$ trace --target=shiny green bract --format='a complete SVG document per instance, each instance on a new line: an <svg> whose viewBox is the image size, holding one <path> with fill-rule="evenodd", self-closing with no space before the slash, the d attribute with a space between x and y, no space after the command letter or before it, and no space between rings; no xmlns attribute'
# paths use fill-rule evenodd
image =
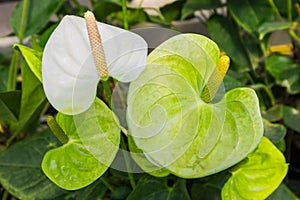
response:
<svg viewBox="0 0 300 200"><path fill-rule="evenodd" d="M222 85L212 103L205 103L201 98L201 94L219 59L219 50L217 45L212 41L204 36L192 34L184 34L174 37L162 44L149 55L147 67L140 77L131 84L128 94L127 120L130 134L136 146L154 166L165 168L175 175L185 178L195 178L207 176L228 168L241 161L256 148L263 134L263 126L259 108L258 98L253 90L248 88L237 88L226 93Z"/></svg>
<svg viewBox="0 0 300 200"><path fill-rule="evenodd" d="M108 168L112 162L118 150L120 139L120 130L119 123L111 110L100 100L96 98L94 105L92 106L86 111L78 115L70 116L59 113L56 118L57 122L68 137L69 141L59 148L51 150L45 154L42 164L42 169L48 178L63 189L72 190L78 189L89 185L102 175ZM96 153L90 149L97 149L97 153ZM85 137L80 136L85 135Z"/></svg>
<svg viewBox="0 0 300 200"><path fill-rule="evenodd" d="M231 178L227 181L222 189L222 200L257 199L265 199L279 186L283 179L287 175L288 166L285 162L284 155L265 137L263 137L257 149L252 153L248 155L245 161L238 165L232 170L232 174Z"/></svg>

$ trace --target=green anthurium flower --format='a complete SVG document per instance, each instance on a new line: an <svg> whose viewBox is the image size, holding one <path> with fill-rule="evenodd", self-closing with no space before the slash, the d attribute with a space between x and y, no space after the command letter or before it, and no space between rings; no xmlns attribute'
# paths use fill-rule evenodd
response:
<svg viewBox="0 0 300 200"><path fill-rule="evenodd" d="M95 21L94 15L90 12L87 12L84 19L80 17L72 16L65 16L50 37L45 47L42 60L42 76L44 89L47 97L51 104L61 113L72 115L80 113L88 109L92 104L95 98L97 85L100 79L105 80L110 76L122 82L129 82L136 79L143 70L145 66L147 54L147 45L143 38L136 34L119 28Z"/></svg>
<svg viewBox="0 0 300 200"><path fill-rule="evenodd" d="M212 41L204 36L193 34L182 34L169 39L153 51L148 57L146 68L138 78L131 83L128 93L127 121L130 135L137 149L141 150L149 162L155 166L163 168L178 176L185 178L195 178L207 176L228 168L241 161L258 146L263 134L263 125L259 107L259 102L254 90L247 88L238 88L225 93L221 83L229 65L229 58L221 55L217 45ZM146 162L139 162L140 166Z"/></svg>
<svg viewBox="0 0 300 200"><path fill-rule="evenodd" d="M58 134L63 131L66 137L57 137L64 143L61 147L48 151L45 155L42 162L42 168L47 177L57 185L66 190L75 190L87 186L97 179L106 171L113 161L118 151L120 140L120 129L118 120L112 111L100 100L96 99L93 105L89 109L82 113L72 116L59 113L56 118L57 123L60 127L60 131L52 128L53 131Z"/></svg>

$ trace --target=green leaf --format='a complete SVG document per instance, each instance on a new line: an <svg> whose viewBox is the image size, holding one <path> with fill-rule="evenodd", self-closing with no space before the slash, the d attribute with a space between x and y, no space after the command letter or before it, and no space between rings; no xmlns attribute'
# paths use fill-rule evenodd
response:
<svg viewBox="0 0 300 200"><path fill-rule="evenodd" d="M287 9L288 1L286 0L273 0L275 4L281 15L287 19L288 17L288 13L291 14L294 19L298 17L297 9L293 9L293 5L295 5L300 2L297 0L291 0L292 9L289 13L288 7Z"/></svg>
<svg viewBox="0 0 300 200"><path fill-rule="evenodd" d="M149 18L152 22L160 24L167 26L170 26L172 22L172 21L179 20L181 15L181 12L184 2L183 0L179 0L168 4L154 11L158 12L157 13L157 15L149 15Z"/></svg>
<svg viewBox="0 0 300 200"><path fill-rule="evenodd" d="M112 111L100 100L96 99L95 103L86 111L80 114L74 116L70 116L59 113L57 116L57 122L68 137L69 139L67 143L60 147L47 152L42 163L42 169L49 179L62 188L69 190L75 190L86 186L90 184L100 177L108 168L112 162L118 150L120 139L120 130L119 125Z"/></svg>
<svg viewBox="0 0 300 200"><path fill-rule="evenodd" d="M3 187L10 193L20 199L25 199L29 200L34 199L54 199L57 197L66 193L67 192L59 188L54 184L45 176L40 167L43 156L45 152L57 146L60 143L53 136L49 130L47 129L29 138L14 144L5 150L0 153L0 182Z"/></svg>
<svg viewBox="0 0 300 200"><path fill-rule="evenodd" d="M99 2L94 5L94 9L93 13L94 13L96 18L100 21L105 22L107 17L111 14L115 12L122 11L122 5L120 3L114 2L107 0L109 1L103 1Z"/></svg>
<svg viewBox="0 0 300 200"><path fill-rule="evenodd" d="M269 200L284 200L282 199L287 200L299 200L299 199L287 186L283 183L281 183L279 187L266 199Z"/></svg>
<svg viewBox="0 0 300 200"><path fill-rule="evenodd" d="M6 92L0 92L0 123L1 121L12 122L17 122L18 120L19 111L20 107L21 93L20 91L8 91Z"/></svg>
<svg viewBox="0 0 300 200"><path fill-rule="evenodd" d="M98 179L98 180L86 187L82 189L74 191L75 192L70 192L65 195L63 195L59 198L56 199L69 200L86 200L97 199L101 199L105 196L107 189L100 179Z"/></svg>
<svg viewBox="0 0 300 200"><path fill-rule="evenodd" d="M103 22L104 22L111 19L112 20L117 21L120 25L124 25L123 24L124 19L123 18L122 5L120 1L109 0L105 0L95 4L94 9L94 13L97 19ZM131 7L127 7L127 18L129 25L133 25L147 20L147 15L144 9Z"/></svg>
<svg viewBox="0 0 300 200"><path fill-rule="evenodd" d="M286 133L286 129L283 125L279 124L272 123L265 119L263 119L264 127L264 136L266 137L275 144L276 143L277 143L282 139L283 139Z"/></svg>
<svg viewBox="0 0 300 200"><path fill-rule="evenodd" d="M230 13L238 24L243 27L246 31L256 36L258 35L258 29L260 25L266 22L270 22L273 21L274 16L273 11L270 5L268 0L244 0L242 4L239 0L228 0L227 3Z"/></svg>
<svg viewBox="0 0 300 200"><path fill-rule="evenodd" d="M226 54L230 57L232 61L245 68L246 67L250 68L251 66L250 60L247 52L243 44L239 35L239 31L234 23L230 20L229 19L219 15L213 15L208 21L208 30L213 40L219 45L222 50L226 52Z"/></svg>
<svg viewBox="0 0 300 200"><path fill-rule="evenodd" d="M278 142L274 144L280 151L284 153L286 150L286 142L284 138L282 138L282 139L278 141Z"/></svg>
<svg viewBox="0 0 300 200"><path fill-rule="evenodd" d="M131 192L133 190L130 187L126 186L122 186L117 188L112 192L112 194L111 199L114 200L121 200L126 199Z"/></svg>
<svg viewBox="0 0 300 200"><path fill-rule="evenodd" d="M224 95L224 88L220 89L217 96L212 103L205 103L201 98L203 89L214 70L219 59L219 50L216 44L204 36L193 34L183 34L171 38L155 49L148 57L148 64L140 77L131 83L128 93L127 121L129 129L129 133L133 139L138 149L142 150L149 162L161 168L165 168L175 175L185 178L197 178L213 174L228 168L239 162L256 148L263 134L263 126L257 97L253 89L245 88L238 88L231 90Z"/></svg>
<svg viewBox="0 0 300 200"><path fill-rule="evenodd" d="M52 1L44 0L28 0L28 8L26 12L26 17L25 22L24 33L23 38L24 38L40 31L46 25L50 18L61 6L64 2L65 1L59 0L50 0ZM20 36L20 29L22 21L22 13L24 1L22 1L17 4L12 13L11 18L11 23L14 30L14 32L19 38Z"/></svg>
<svg viewBox="0 0 300 200"><path fill-rule="evenodd" d="M133 25L138 23L145 22L147 19L147 15L144 10L145 9L137 8L131 8L127 10L128 20L129 25ZM123 12L121 11L117 12L115 12L110 14L109 17L114 20L117 20L119 24L123 24L124 19L123 18Z"/></svg>
<svg viewBox="0 0 300 200"><path fill-rule="evenodd" d="M55 23L57 24L54 24L51 26L39 36L38 40L39 44L42 48L44 48L49 38L58 25L60 23Z"/></svg>
<svg viewBox="0 0 300 200"><path fill-rule="evenodd" d="M190 200L190 198L187 190L185 184L185 180L181 179L179 179L175 182L173 186L168 186L167 181L166 179L157 179L147 176L145 176L139 180L138 184L131 194L128 196L127 200L147 200L151 199L168 200Z"/></svg>
<svg viewBox="0 0 300 200"><path fill-rule="evenodd" d="M41 112L43 111L47 102L41 82L40 82L32 72L29 67L25 61L23 61L22 64L21 68L22 78L22 88L21 103L19 115L18 119L19 119L18 123L13 125L13 128L14 132L12 136L9 140L8 143L10 143L14 137L18 135L21 131L28 127L32 124L39 120Z"/></svg>
<svg viewBox="0 0 300 200"><path fill-rule="evenodd" d="M262 111L262 114L263 118L267 119L268 121L273 122L281 120L283 116L283 106L280 104L276 104L276 105L272 107L265 111Z"/></svg>
<svg viewBox="0 0 300 200"><path fill-rule="evenodd" d="M221 200L221 190L223 186L230 176L230 174L226 171L227 172L222 172L205 178L196 180L193 184L191 188L191 196L193 200Z"/></svg>
<svg viewBox="0 0 300 200"><path fill-rule="evenodd" d="M267 138L263 137L257 149L253 153L249 154L245 160L236 166L231 170L232 175L226 183L222 189L222 200L243 199L264 199L268 197L280 184L284 178L287 173L288 168L288 164L285 163L285 157Z"/></svg>
<svg viewBox="0 0 300 200"><path fill-rule="evenodd" d="M19 44L13 45L15 46L13 47L17 49L21 52L25 59L27 63L31 70L41 83L42 83L42 52L37 51L28 47Z"/></svg>
<svg viewBox="0 0 300 200"><path fill-rule="evenodd" d="M284 122L287 126L293 130L299 132L300 134L300 111L292 107L286 106L284 106L283 109L283 118Z"/></svg>
<svg viewBox="0 0 300 200"><path fill-rule="evenodd" d="M293 94L295 94L300 93L300 66L295 63L294 60L289 57L285 56L277 55L272 55L266 58L266 68L271 75L275 78L277 84L283 87L287 88L288 93Z"/></svg>
<svg viewBox="0 0 300 200"><path fill-rule="evenodd" d="M228 91L232 89L245 86L245 84L244 84L238 80L231 76L227 75L224 78L224 86L227 92Z"/></svg>
<svg viewBox="0 0 300 200"><path fill-rule="evenodd" d="M253 69L254 70L260 66L261 64L261 59L264 55L263 53L263 49L262 45L265 44L262 42L268 39L268 37L264 37L266 38L262 41L260 41L256 38L255 38L251 35L246 33L242 33L241 36L241 41L242 41L248 55L251 65ZM241 31L238 32L241 33ZM257 70L259 70L258 68Z"/></svg>
<svg viewBox="0 0 300 200"><path fill-rule="evenodd" d="M273 32L273 31L282 30L288 29L296 25L294 24L296 23L286 22L266 22L259 26L258 31L259 35L259 39L262 40L266 34Z"/></svg>
<svg viewBox="0 0 300 200"><path fill-rule="evenodd" d="M172 21L179 20L180 18L181 12L182 6L183 8L184 1L182 0L178 0L174 2L166 5L160 8L161 14L163 15L165 22L165 24L171 24Z"/></svg>
<svg viewBox="0 0 300 200"><path fill-rule="evenodd" d="M195 0L186 0L185 7L188 8L196 10L205 9L214 9L219 7L222 6L222 2L219 0L201 0L203 1Z"/></svg>
<svg viewBox="0 0 300 200"><path fill-rule="evenodd" d="M7 86L9 67L5 66L7 65L2 65L0 62L0 91L5 91L7 90Z"/></svg>

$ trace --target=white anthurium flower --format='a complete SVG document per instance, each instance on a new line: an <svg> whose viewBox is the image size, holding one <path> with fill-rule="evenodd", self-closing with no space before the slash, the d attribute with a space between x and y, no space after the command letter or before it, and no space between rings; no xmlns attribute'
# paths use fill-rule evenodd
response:
<svg viewBox="0 0 300 200"><path fill-rule="evenodd" d="M94 14L88 11L85 15L85 19L80 17L72 16L65 16L50 37L45 47L42 62L42 74L44 90L49 101L56 109L62 113L72 115L80 113L88 109L92 104L95 98L98 83L100 79L106 80L108 75L122 82L130 82L136 79L145 68L147 55L147 44L142 37L134 33L109 25L95 21Z"/></svg>

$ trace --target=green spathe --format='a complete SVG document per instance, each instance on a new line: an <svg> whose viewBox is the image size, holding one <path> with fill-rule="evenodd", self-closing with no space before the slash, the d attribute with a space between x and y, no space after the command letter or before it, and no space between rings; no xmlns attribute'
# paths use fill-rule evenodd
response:
<svg viewBox="0 0 300 200"><path fill-rule="evenodd" d="M232 170L232 174L231 178L227 181L222 189L222 200L247 199L265 199L279 186L286 174L289 166L285 163L285 159L283 154L265 137L263 137L258 147L255 151L248 155L244 162L238 165Z"/></svg>
<svg viewBox="0 0 300 200"><path fill-rule="evenodd" d="M221 89L212 104L208 104L202 101L201 94L218 61L220 52L216 44L204 36L191 34L183 34L172 38L161 45L149 55L147 67L140 77L131 84L128 94L128 101L127 120L130 133L137 148L143 151L147 159L155 165L166 169L177 176L187 178L194 178L207 176L228 168L241 161L256 148L263 134L263 126L257 97L253 89L245 88L236 88L224 94Z"/></svg>
<svg viewBox="0 0 300 200"><path fill-rule="evenodd" d="M70 116L59 113L56 118L58 123L69 139L67 143L60 147L47 152L42 163L42 169L49 179L62 188L69 190L79 189L92 183L104 173L112 162L117 152L120 140L120 130L119 123L111 110L100 100L96 98L94 105L84 112L78 115ZM90 149L97 149L97 154L93 151ZM86 137L83 136L85 133Z"/></svg>

